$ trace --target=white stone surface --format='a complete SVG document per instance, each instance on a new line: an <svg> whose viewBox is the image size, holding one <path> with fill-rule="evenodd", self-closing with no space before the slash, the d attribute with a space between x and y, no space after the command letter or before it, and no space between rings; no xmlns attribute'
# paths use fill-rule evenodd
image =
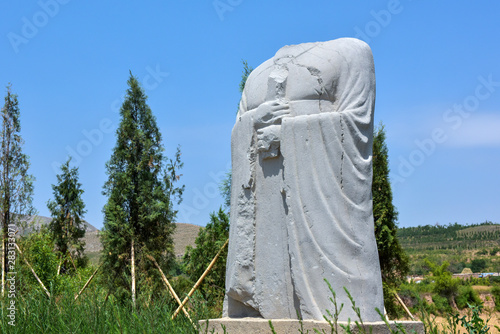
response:
<svg viewBox="0 0 500 334"><path fill-rule="evenodd" d="M357 39L346 38L325 42L285 46L251 73L246 83L232 135L232 176L230 243L227 263L226 294L223 313L225 317L261 317L267 319L309 319L322 320L326 309L334 309L329 299L331 295L324 279L330 282L337 295L338 305L344 304L339 320L357 319L344 288L348 289L360 310L364 321L376 321L380 319L374 308L383 309L382 283L373 224L371 188L372 174L373 115L375 98L375 77L372 53L368 45Z"/></svg>
<svg viewBox="0 0 500 334"><path fill-rule="evenodd" d="M213 319L200 321L200 333L255 334L268 334L272 333L269 321L265 319L247 318L232 319L230 318L224 318L220 319ZM305 320L301 323L297 320L285 319L271 319L274 330L278 334L311 333L315 333L314 328L321 333L330 333L332 328L329 323L325 321ZM388 334L398 332L397 329L403 327L406 333L421 334L425 333L424 327L422 322L412 321L389 321L390 328L382 321L375 322L364 323L364 328L367 333L376 334ZM355 323L339 322L337 325L337 333L347 333L340 325L349 327L351 333L358 333L359 331Z"/></svg>

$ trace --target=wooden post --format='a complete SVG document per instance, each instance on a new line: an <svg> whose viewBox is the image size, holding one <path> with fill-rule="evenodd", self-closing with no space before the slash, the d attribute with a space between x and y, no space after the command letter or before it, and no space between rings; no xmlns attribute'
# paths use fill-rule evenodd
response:
<svg viewBox="0 0 500 334"><path fill-rule="evenodd" d="M150 255L146 256L152 261L159 271L162 277L164 283L167 287L170 293L180 306L182 303L179 298L178 296L170 284L168 280L164 274L161 268L155 259L155 258ZM188 312L187 311L183 306L182 309L187 318L192 322L191 317L190 317Z"/></svg>
<svg viewBox="0 0 500 334"><path fill-rule="evenodd" d="M135 262L134 241L132 238L131 249L131 270L132 284L131 288L132 292L132 303L135 310L136 307L136 298L135 271Z"/></svg>
<svg viewBox="0 0 500 334"><path fill-rule="evenodd" d="M75 300L74 298L75 302L79 296L87 287L90 283L93 278L102 265L102 263L101 263L91 276L88 280L84 286L76 296L75 294Z"/></svg>
<svg viewBox="0 0 500 334"><path fill-rule="evenodd" d="M61 253L61 257L58 267L57 272L57 276L59 276L61 267L62 266L63 256Z"/></svg>
<svg viewBox="0 0 500 334"><path fill-rule="evenodd" d="M50 298L51 296L49 292L46 288L43 283L39 278L36 273L27 260L23 255L22 251L21 251L16 242L15 246L21 255L22 255L25 262L28 266L32 272L34 276L42 287L45 292L48 296Z"/></svg>
<svg viewBox="0 0 500 334"><path fill-rule="evenodd" d="M81 276L77 269L73 259L69 250L68 249L68 253L71 261L74 267L75 271L79 278L80 280L81 278Z"/></svg>
<svg viewBox="0 0 500 334"><path fill-rule="evenodd" d="M110 289L109 289L107 294L105 298L104 305L105 305L110 295L112 290Z"/></svg>
<svg viewBox="0 0 500 334"><path fill-rule="evenodd" d="M401 299L397 293L398 292L394 292L396 297L399 302L403 307L404 309L413 321L414 320L415 320L413 316L409 310L406 306L404 302Z"/></svg>
<svg viewBox="0 0 500 334"><path fill-rule="evenodd" d="M201 276L188 294L184 299L181 304L176 310L172 316L172 319L174 319L187 302L192 295L197 289L201 284L203 280L208 274L212 268L216 261L220 255L223 249L227 246L229 239L227 239L223 246L220 249L203 274Z"/></svg>

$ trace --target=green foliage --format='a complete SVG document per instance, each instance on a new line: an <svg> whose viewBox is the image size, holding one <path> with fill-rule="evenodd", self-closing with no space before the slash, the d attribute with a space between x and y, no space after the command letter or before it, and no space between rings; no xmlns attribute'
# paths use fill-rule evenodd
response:
<svg viewBox="0 0 500 334"><path fill-rule="evenodd" d="M448 269L453 273L460 273L462 272L465 267L466 269L466 264L463 262L452 262L454 263L450 263L450 265Z"/></svg>
<svg viewBox="0 0 500 334"><path fill-rule="evenodd" d="M500 311L500 286L494 286L491 291L492 294L494 298L495 303L495 307L496 311Z"/></svg>
<svg viewBox="0 0 500 334"><path fill-rule="evenodd" d="M499 251L500 253L500 249L499 247L495 247L490 251L490 255L493 256L495 256Z"/></svg>
<svg viewBox="0 0 500 334"><path fill-rule="evenodd" d="M195 241L196 248L188 246L185 253L183 260L185 264L185 270L192 281L196 282L203 273L217 253L225 243L229 236L229 216L220 208L218 212L210 214L210 221L205 228L201 229ZM220 311L222 310L222 303L225 291L225 277L226 269L227 247L225 247L221 253L211 272L205 278L201 286L200 290L203 296L207 301L209 305Z"/></svg>
<svg viewBox="0 0 500 334"><path fill-rule="evenodd" d="M470 268L474 273L479 273L483 271L487 266L487 263L485 259L474 259L471 261Z"/></svg>
<svg viewBox="0 0 500 334"><path fill-rule="evenodd" d="M458 287L457 295L455 299L457 307L460 309L464 309L464 308L468 307L469 304L476 305L482 305L482 302L477 292L470 286L464 285L462 285Z"/></svg>
<svg viewBox="0 0 500 334"><path fill-rule="evenodd" d="M73 296L81 289L85 282L82 278L89 277L95 269L89 266L85 267L77 265L77 269L74 275L58 275L57 273L61 260L58 253L54 251L55 245L51 234L45 226L39 230L22 237L18 240L19 246L23 252L22 256L18 255L17 264L18 278L20 278L18 288L18 295L23 297L27 294L34 292L39 293L42 299L47 297L41 286L34 276L31 270L24 260L27 260L41 281L51 294L52 298L59 298L60 295L69 294L73 294ZM65 258L69 262L69 254Z"/></svg>
<svg viewBox="0 0 500 334"><path fill-rule="evenodd" d="M49 225L49 229L51 233L57 249L61 254L61 256L66 256L69 251L74 250L74 254L73 258L79 259L83 258L84 242L82 239L85 235L85 227L82 218L86 212L84 203L81 197L84 191L81 189L81 185L78 181L78 167L70 168L70 164L71 158L68 158L67 162L61 166L61 174L57 175L58 185L52 185L54 200L48 201L47 206L51 213L52 219ZM61 271L64 272L69 269L65 260L61 265Z"/></svg>
<svg viewBox="0 0 500 334"><path fill-rule="evenodd" d="M120 110L121 120L117 133L117 141L111 157L106 166L108 179L104 186L103 194L108 198L104 210L104 227L101 237L103 245L104 277L110 287L115 288L114 293L125 298L130 288L130 270L131 246L134 241L136 264L138 279L137 292L154 290L155 288L162 289L158 272L146 255L152 255L163 269L167 268L174 263L173 243L172 236L175 226L174 221L177 212L173 208L174 202L180 202L184 186L180 187L175 186L181 175L176 173L182 167L179 148L173 160L168 160L163 154L162 138L151 110L146 102L147 98L137 79L131 74L129 80L127 94Z"/></svg>
<svg viewBox="0 0 500 334"><path fill-rule="evenodd" d="M466 329L469 334L485 334L489 332L488 320L485 320L480 317L482 310L482 305L476 306L468 304L471 311L471 315L468 319L465 315L461 317L457 314L453 315L454 321L457 325L460 323Z"/></svg>
<svg viewBox="0 0 500 334"><path fill-rule="evenodd" d="M30 264L40 279L48 289L51 288L57 289L59 282L57 271L59 263L59 258L56 252L54 252L54 243L50 234L46 228L42 228L39 232L32 233L27 236L20 239L18 244L23 251L23 256ZM21 275L23 284L21 288L26 291L37 290L42 291L41 287L24 261L19 258L18 261L21 266Z"/></svg>
<svg viewBox="0 0 500 334"><path fill-rule="evenodd" d="M226 175L225 179L223 179L219 185L219 190L221 194L224 199L224 206L228 209L230 209L231 195L231 187L232 171L230 171L226 173Z"/></svg>
<svg viewBox="0 0 500 334"><path fill-rule="evenodd" d="M452 312L452 309L449 302L448 298L445 297L438 294L432 296L432 299L437 310L438 311L443 314Z"/></svg>
<svg viewBox="0 0 500 334"><path fill-rule="evenodd" d="M239 92L242 93L243 93L246 82L250 74L253 70L253 68L249 66L246 60L242 60L243 66L243 71L241 79L239 86ZM240 104L238 107L238 111L239 110ZM241 99L240 102L241 104Z"/></svg>
<svg viewBox="0 0 500 334"><path fill-rule="evenodd" d="M412 284L406 283L401 285L399 293L400 296L403 300L408 308L414 313L421 312L425 312L434 314L436 312L436 308L434 304L429 304L421 295L422 291L428 292L426 288L422 289L422 283L418 284Z"/></svg>
<svg viewBox="0 0 500 334"><path fill-rule="evenodd" d="M242 60L243 66L244 67L243 70L241 81L239 85L239 89L240 93L243 93L246 81L247 81L248 77L253 70L253 68L249 66L247 61L246 60Z"/></svg>
<svg viewBox="0 0 500 334"><path fill-rule="evenodd" d="M500 225L488 221L478 224L462 225L457 223L445 225L430 225L402 228L398 229L398 236L402 246L409 252L418 251L429 251L434 250L438 251L449 250L455 252L463 250L487 249L500 246Z"/></svg>
<svg viewBox="0 0 500 334"><path fill-rule="evenodd" d="M432 278L434 281L434 292L450 300L455 297L458 291L459 279L454 279L451 272L447 270L449 263L445 262L439 266L427 260L426 262L432 273Z"/></svg>
<svg viewBox="0 0 500 334"><path fill-rule="evenodd" d="M409 260L399 242L397 235L397 218L398 214L392 202L393 200L391 186L389 178L388 153L385 130L383 124L374 132L373 151L373 181L372 185L373 201L373 211L375 227L375 235L377 243L383 283L384 283L385 306L389 314L394 314L396 312L393 294L391 290L398 286L405 278L409 270Z"/></svg>
<svg viewBox="0 0 500 334"><path fill-rule="evenodd" d="M484 248L477 252L478 255L484 255L488 254L488 251Z"/></svg>
<svg viewBox="0 0 500 334"><path fill-rule="evenodd" d="M344 304L342 303L338 305L336 297L336 293L327 279L324 279L326 283L328 286L329 290L332 295L333 296L329 298L333 306L333 313L329 310L327 308L326 312L328 316L324 315L324 319L328 322L334 333L338 333L338 322L339 316L343 308Z"/></svg>
<svg viewBox="0 0 500 334"><path fill-rule="evenodd" d="M0 163L0 219L2 227L2 239L4 244L1 248L7 250L8 230L10 224L18 225L24 217L34 215L36 211L33 206L32 200L33 196L33 183L35 178L27 172L30 166L29 157L22 152L22 147L24 142L20 134L21 129L20 120L20 113L17 96L11 92L10 84L7 88L7 92L4 105L1 110L2 117ZM7 263L7 252L2 252L6 263Z"/></svg>
<svg viewBox="0 0 500 334"><path fill-rule="evenodd" d="M95 285L91 284L86 292L75 302L73 292L67 292L57 298L50 298L36 291L28 291L15 301L17 309L15 326L9 325L5 316L0 321L0 333L18 334L25 333L75 333L84 334L107 333L166 333L179 334L183 333L196 334L201 333L198 321L207 317L206 310L201 302L195 298L192 301L192 315L193 324L181 313L176 319L170 320L175 308L166 298L158 298L145 306L134 311L130 304L124 305L120 303L112 296L105 302L106 291Z"/></svg>

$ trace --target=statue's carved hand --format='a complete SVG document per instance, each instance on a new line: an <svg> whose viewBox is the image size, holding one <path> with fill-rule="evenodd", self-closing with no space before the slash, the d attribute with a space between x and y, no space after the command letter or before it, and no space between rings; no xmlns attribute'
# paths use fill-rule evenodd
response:
<svg viewBox="0 0 500 334"><path fill-rule="evenodd" d="M277 125L281 124L282 119L286 117L290 116L290 110L288 104L280 101L275 100L275 101L266 102L260 105L254 112L254 126L258 129L271 125Z"/></svg>
<svg viewBox="0 0 500 334"><path fill-rule="evenodd" d="M280 137L281 125L271 125L257 130L257 148L259 152L263 153L263 157L264 159L277 157L279 154L280 141Z"/></svg>
<svg viewBox="0 0 500 334"><path fill-rule="evenodd" d="M274 126L270 126L257 130L257 148L262 151L268 150L271 145L276 143L279 144L280 138L280 127L277 125L272 125Z"/></svg>

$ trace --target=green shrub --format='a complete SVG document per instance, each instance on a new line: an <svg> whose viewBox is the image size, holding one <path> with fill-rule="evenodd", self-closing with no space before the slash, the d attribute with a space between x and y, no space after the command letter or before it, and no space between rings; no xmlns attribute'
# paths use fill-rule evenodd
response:
<svg viewBox="0 0 500 334"><path fill-rule="evenodd" d="M403 299L407 307L412 308L416 307L419 303L420 297L417 289L416 284L404 284L400 286L399 296Z"/></svg>
<svg viewBox="0 0 500 334"><path fill-rule="evenodd" d="M469 317L465 316L465 315L461 317L457 314L453 315L453 319L454 323L458 325L459 323L466 329L468 333L475 334L485 334L489 332L489 328L488 323L489 319L485 320L480 317L482 310L482 305L476 306L472 305L468 305L470 309L470 313Z"/></svg>
<svg viewBox="0 0 500 334"><path fill-rule="evenodd" d="M498 311L500 311L500 287L498 286L494 286L491 291L492 295L493 293L495 304L495 309Z"/></svg>
<svg viewBox="0 0 500 334"><path fill-rule="evenodd" d="M110 296L107 302L104 302L106 291L93 283L83 295L75 302L73 293L65 292L56 298L49 299L44 294L37 291L24 292L23 298L19 298L16 303L17 310L14 326L9 325L5 317L0 320L0 333L76 333L83 334L106 333L185 333L192 334L199 333L200 328L196 327L198 320L206 318L205 308L195 299L191 300L193 326L182 313L175 319L170 320L174 309L166 298L160 300L152 301L148 306L142 305L135 310L131 307L131 303L117 303L114 296Z"/></svg>
<svg viewBox="0 0 500 334"><path fill-rule="evenodd" d="M488 251L487 250L483 248L483 249L477 252L478 255L487 255L488 253Z"/></svg>
<svg viewBox="0 0 500 334"><path fill-rule="evenodd" d="M471 263L470 267L473 272L476 273L482 272L487 266L487 261L484 259L475 259L471 261Z"/></svg>
<svg viewBox="0 0 500 334"><path fill-rule="evenodd" d="M448 269L453 273L461 273L466 266L467 265L463 262L459 261L460 262L452 262L449 267Z"/></svg>
<svg viewBox="0 0 500 334"><path fill-rule="evenodd" d="M46 229L41 229L38 233L33 233L19 241L20 248L23 252L22 258L28 261L39 278L44 284L47 289L53 290L58 288L61 277L57 275L57 270L59 263L59 259L57 255L54 251L54 244L49 233L48 233ZM21 266L21 277L25 278L21 286L21 290L30 291L33 289L42 289L33 275L30 268L25 264L24 260L20 259L19 263Z"/></svg>
<svg viewBox="0 0 500 334"><path fill-rule="evenodd" d="M432 299L437 310L438 311L441 313L451 313L452 311L452 309L450 305L449 300L445 297L436 294L432 296Z"/></svg>
<svg viewBox="0 0 500 334"><path fill-rule="evenodd" d="M488 278L491 284L500 284L500 276L489 276Z"/></svg>
<svg viewBox="0 0 500 334"><path fill-rule="evenodd" d="M430 314L435 314L437 310L434 304L429 304L424 297L421 296L417 289L408 288L407 285L400 290L399 294L405 303L412 313L423 312Z"/></svg>
<svg viewBox="0 0 500 334"><path fill-rule="evenodd" d="M392 288L388 286L385 282L383 282L383 286L384 304L385 310L390 318L399 318L405 316L405 311L403 308L396 299Z"/></svg>
<svg viewBox="0 0 500 334"><path fill-rule="evenodd" d="M482 302L478 294L472 287L468 286L459 286L457 295L455 299L457 306L459 309L463 309L468 307L468 304L475 305L482 305Z"/></svg>

